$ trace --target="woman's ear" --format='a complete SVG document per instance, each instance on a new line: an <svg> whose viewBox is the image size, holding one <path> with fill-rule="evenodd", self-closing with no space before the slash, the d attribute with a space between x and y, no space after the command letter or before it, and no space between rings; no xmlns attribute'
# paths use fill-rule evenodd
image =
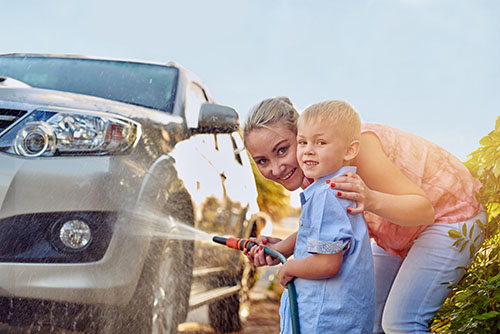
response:
<svg viewBox="0 0 500 334"><path fill-rule="evenodd" d="M352 160L358 155L360 147L360 141L358 140L353 140L348 146L345 153L344 158L345 161L350 161Z"/></svg>

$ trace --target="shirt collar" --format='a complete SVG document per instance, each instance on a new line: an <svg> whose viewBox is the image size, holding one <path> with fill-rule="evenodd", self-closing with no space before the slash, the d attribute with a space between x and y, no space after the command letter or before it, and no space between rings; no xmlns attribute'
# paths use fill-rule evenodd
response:
<svg viewBox="0 0 500 334"><path fill-rule="evenodd" d="M330 185L326 183L326 180L342 175L350 171L356 173L356 166L343 166L336 171L317 180L310 185L302 192L300 194L301 205L303 206L307 200L309 200L313 193L318 190L322 188L328 188Z"/></svg>

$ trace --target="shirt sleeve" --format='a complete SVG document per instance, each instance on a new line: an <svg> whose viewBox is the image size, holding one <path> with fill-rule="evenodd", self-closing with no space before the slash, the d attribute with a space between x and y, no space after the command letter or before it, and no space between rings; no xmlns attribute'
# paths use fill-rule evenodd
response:
<svg viewBox="0 0 500 334"><path fill-rule="evenodd" d="M350 250L354 249L354 241L351 223L344 208L332 192L328 189L325 191L321 191L314 195L312 199L313 209L311 213L311 222L310 231L307 240L307 252L314 254L335 254L341 251L345 251L344 255L351 254Z"/></svg>

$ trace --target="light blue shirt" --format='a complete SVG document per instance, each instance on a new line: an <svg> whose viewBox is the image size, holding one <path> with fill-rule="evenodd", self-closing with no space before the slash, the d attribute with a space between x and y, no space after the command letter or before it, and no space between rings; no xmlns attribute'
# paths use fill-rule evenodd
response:
<svg viewBox="0 0 500 334"><path fill-rule="evenodd" d="M373 261L367 227L362 214L347 214L347 207L356 207L353 201L337 197L336 191L331 189L325 181L333 177L342 175L349 171L356 171L355 167L346 166L329 175L322 178L312 184L301 193L302 210L294 253L294 258L303 258L312 254L334 254L343 250L343 264L338 274L329 278L312 280L295 278L294 282L297 292L298 311L301 334L328 333L351 334L372 334L375 310L375 294ZM282 295L280 309L280 317L281 333L292 333L291 319L287 288Z"/></svg>

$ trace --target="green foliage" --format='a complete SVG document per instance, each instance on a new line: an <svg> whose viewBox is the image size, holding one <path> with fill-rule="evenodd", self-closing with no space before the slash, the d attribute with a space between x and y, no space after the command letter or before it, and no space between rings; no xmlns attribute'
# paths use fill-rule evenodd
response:
<svg viewBox="0 0 500 334"><path fill-rule="evenodd" d="M279 184L269 180L262 176L252 158L249 156L252 166L252 168L256 183L258 194L257 202L261 211L267 213L273 221L279 221L288 215L291 209L290 204L290 192Z"/></svg>
<svg viewBox="0 0 500 334"><path fill-rule="evenodd" d="M483 235L478 233L474 239L472 239L474 229L476 225L472 225L469 231L467 231L467 227L464 223L462 226L462 231L460 232L452 229L448 231L449 236L454 239L456 239L452 246L453 247L460 247L459 251L462 252L468 244L469 253L471 258L473 257L476 252L479 238ZM475 222L479 228L486 229L486 227L478 218Z"/></svg>
<svg viewBox="0 0 500 334"><path fill-rule="evenodd" d="M463 278L456 284L451 286L451 293L443 306L434 317L431 329L433 333L462 333L467 334L500 333L500 233L499 229L500 211L500 117L496 120L495 129L480 140L481 147L469 155L466 165L473 175L482 182L482 187L476 196L485 209L488 216L487 226L480 224L485 229L486 237L472 264L466 270ZM455 246L459 246L463 251L469 244L469 251L473 254L475 250L473 240L470 240L473 231L449 231L449 235L456 239Z"/></svg>

